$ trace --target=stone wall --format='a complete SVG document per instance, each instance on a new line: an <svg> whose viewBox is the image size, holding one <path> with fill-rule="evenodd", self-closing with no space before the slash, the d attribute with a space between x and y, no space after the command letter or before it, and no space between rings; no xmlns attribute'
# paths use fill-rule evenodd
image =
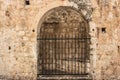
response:
<svg viewBox="0 0 120 80"><path fill-rule="evenodd" d="M8 80L11 79L15 79L15 80L19 79L24 80L35 80L37 75L37 33L40 27L39 25L42 17L47 11L56 7L63 6L72 6L76 8L78 8L77 4L68 0L28 0L30 1L30 5L25 5L25 1L23 0L0 0L0 77L5 78ZM120 78L120 58L119 60L120 54L120 35L119 37L120 31L120 1L118 0L89 0L92 1L91 6L93 10L91 17L91 19L89 22L90 27L91 43L91 75L92 73L94 79L99 80L103 80L101 79L108 80L119 80Z"/></svg>

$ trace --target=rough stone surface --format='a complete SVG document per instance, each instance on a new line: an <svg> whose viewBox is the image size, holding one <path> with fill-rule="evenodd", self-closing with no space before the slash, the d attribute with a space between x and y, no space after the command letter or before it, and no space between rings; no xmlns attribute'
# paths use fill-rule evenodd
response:
<svg viewBox="0 0 120 80"><path fill-rule="evenodd" d="M37 76L37 37L38 31L40 27L39 25L42 17L47 11L56 7L63 6L72 6L76 8L77 8L77 4L73 2L69 2L69 0L28 0L30 1L30 5L25 5L25 1L23 0L0 0L0 79L7 80L36 80ZM97 80L119 80L120 78L120 0L89 0L92 2L91 7L94 9L91 16L91 21L89 21L91 40L91 52L90 50L91 58L91 63L90 65L91 69L91 73L94 79Z"/></svg>

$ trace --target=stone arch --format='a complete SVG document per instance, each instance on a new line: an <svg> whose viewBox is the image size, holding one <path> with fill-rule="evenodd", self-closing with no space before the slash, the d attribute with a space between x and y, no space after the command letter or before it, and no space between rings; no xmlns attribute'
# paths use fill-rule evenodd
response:
<svg viewBox="0 0 120 80"><path fill-rule="evenodd" d="M37 35L38 40L42 40L40 39L41 37L40 34L44 35L44 31L40 30L46 26L42 26L44 24L44 21L45 23L51 23L52 20L49 20L49 19L52 19L53 17L52 16L55 15L56 17L53 18L56 18L57 17L57 19L55 19L56 21L54 21L52 22L53 23L53 22L56 22L58 18L59 19L57 16L60 15L60 20L57 21L63 22L66 23L65 20L64 20L65 18L63 19L63 21L61 21L62 20L62 17L61 14L62 12L65 13L65 12L68 12L71 11L71 14L73 12L74 14L72 18L76 22L81 24L77 26L77 30L79 27L83 27L83 29L81 28L81 30L83 30L84 31L85 30L85 35L87 36L85 37L87 39L87 38L90 38L90 35L89 35L89 25L88 22L85 20L85 18L82 16L82 14L76 9L72 7L60 6L60 7L57 7L50 10L41 18L41 20L39 24L40 27L38 28L38 35ZM47 34L56 34L54 30L53 32L45 31ZM57 30L57 34L59 34L58 30ZM58 13L54 14L55 12L58 12ZM79 31L77 32L77 34L79 34ZM74 31L76 35L76 32ZM65 33L66 34L70 32ZM38 44L39 44L39 41L38 41ZM38 45L38 47L41 45ZM38 59L38 61L40 60ZM53 15L50 14L53 14ZM46 16L49 16L49 17ZM61 13L59 14L59 13ZM74 15L76 15L74 16ZM49 17L51 17L49 18ZM85 44L87 44L85 43ZM60 11L61 11L61 12ZM66 14L67 14L67 13ZM71 16L70 16L71 17ZM72 21L72 20L71 20ZM69 21L70 22L70 21ZM41 26L42 26L42 27ZM73 26L72 26L73 27ZM60 30L60 29L59 29ZM84 29L84 30L83 29ZM80 36L81 37L81 36ZM83 39L84 39L84 38ZM88 45L89 46L89 45ZM89 47L88 47L89 48ZM39 56L39 55L38 55ZM39 58L39 57L38 57ZM85 63L86 64L86 63Z"/></svg>
<svg viewBox="0 0 120 80"><path fill-rule="evenodd" d="M89 24L81 12L78 12L80 11L75 8L76 7L67 6L58 6L60 7L56 7L51 9L46 12L40 20L38 25L37 32L37 37L39 37L41 25L46 16L48 16L52 13L49 13L56 9L62 8L66 8L67 9L68 8L72 10L74 11L72 12L76 12L79 13L80 16L83 20L83 22L84 20L87 25L86 27L88 33L89 31Z"/></svg>

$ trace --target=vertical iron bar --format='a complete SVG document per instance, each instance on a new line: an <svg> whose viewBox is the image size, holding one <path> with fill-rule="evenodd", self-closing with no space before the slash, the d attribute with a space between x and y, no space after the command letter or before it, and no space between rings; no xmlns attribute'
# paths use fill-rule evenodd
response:
<svg viewBox="0 0 120 80"><path fill-rule="evenodd" d="M71 51L70 58L69 59L73 58L71 57L73 53L73 39L72 39L71 40ZM71 60L70 62L71 66L70 67L70 74L72 74L72 67L73 69L72 64L73 64ZM73 37L73 33L71 36L71 38Z"/></svg>
<svg viewBox="0 0 120 80"><path fill-rule="evenodd" d="M82 26L82 38L81 36L82 42L82 75L84 71L83 67L84 65L84 49L83 51L84 47L84 42L83 37L84 39L83 28L83 23L81 24Z"/></svg>
<svg viewBox="0 0 120 80"><path fill-rule="evenodd" d="M49 66L49 70L51 70L51 58L50 47L49 48L50 44L49 40L50 41L49 39L49 35L47 35L47 50L48 48L47 52L49 55L48 56L47 63L49 63L48 66Z"/></svg>
<svg viewBox="0 0 120 80"><path fill-rule="evenodd" d="M68 61L68 74L69 72L69 64L70 66L69 61L69 50L70 52L69 45L69 39L68 40L68 55L67 53L68 59L67 57ZM69 36L68 34L68 39L69 37Z"/></svg>
<svg viewBox="0 0 120 80"><path fill-rule="evenodd" d="M49 72L48 69L49 71L49 69L47 61L47 59L50 59L48 57L49 53L47 51L47 35L45 35L45 51L44 49L45 53L44 56L45 60L44 58L45 70L45 72L48 76ZM47 71L47 72L46 73L46 71Z"/></svg>
<svg viewBox="0 0 120 80"><path fill-rule="evenodd" d="M47 51L46 48L46 35L43 37L45 38L44 41L45 39L44 46L45 44L44 53L45 51L44 57L44 75L45 73L48 74L48 70L46 73L47 67L48 62L47 64L46 61L48 53L46 51ZM46 56L45 57L45 55L46 55Z"/></svg>
<svg viewBox="0 0 120 80"><path fill-rule="evenodd" d="M59 40L59 45L58 43L59 47L59 62L60 60L59 68L61 71L61 64L62 66L61 61L62 63L61 54L61 40ZM61 38L61 35L59 33L58 37ZM59 74L61 74L60 72Z"/></svg>
<svg viewBox="0 0 120 80"><path fill-rule="evenodd" d="M54 74L53 71L55 62L54 64L54 41L52 40L53 36L53 33L50 38L51 38L51 42L52 48L51 53L52 51L52 74Z"/></svg>
<svg viewBox="0 0 120 80"><path fill-rule="evenodd" d="M79 74L79 70L80 72L79 67L80 63L79 65L80 60L79 49L80 45L79 38L79 31L78 34L78 41L77 39L78 43L78 49L77 47L78 53L78 62L79 60L78 64L78 68L77 66L78 70L77 74Z"/></svg>
<svg viewBox="0 0 120 80"><path fill-rule="evenodd" d="M42 47L43 45L42 54L42 74L44 74L44 57L43 59L44 55L44 51L43 53L44 49L44 44L43 46L44 43L42 39ZM44 35L41 36L44 38Z"/></svg>
<svg viewBox="0 0 120 80"><path fill-rule="evenodd" d="M81 26L79 22L79 26L78 30L79 28L78 35L78 56L79 60L78 65L78 74L81 74L81 61L80 63L81 59L81 42L79 38L80 38L81 34L80 30L80 26Z"/></svg>
<svg viewBox="0 0 120 80"><path fill-rule="evenodd" d="M50 70L49 72L50 68L50 58L49 45L49 38L48 40L49 36L48 38L49 35L46 35L46 53L48 54L47 57L46 61L48 69L47 71L49 71L48 75L49 73L50 75Z"/></svg>
<svg viewBox="0 0 120 80"><path fill-rule="evenodd" d="M56 68L56 61L57 63L56 58L56 33L55 36L55 54L54 52L55 58L55 75L57 73L56 70L57 66Z"/></svg>
<svg viewBox="0 0 120 80"><path fill-rule="evenodd" d="M44 73L47 73L47 76L49 74L49 67L48 64L50 64L46 61L50 58L48 58L49 53L48 53L47 45L49 44L47 43L47 35L45 35L45 50L44 51L45 51L44 57L45 56L44 62L45 61L45 68L46 68L45 71L48 71ZM45 55L46 55L46 56Z"/></svg>
<svg viewBox="0 0 120 80"><path fill-rule="evenodd" d="M81 43L81 75L82 73L83 68L82 70L83 59L83 55L82 57L83 49L82 51L83 45L83 41L82 40L83 36L82 33L83 35L82 30L80 30L81 32L81 38L80 36L81 40L80 39ZM79 29L82 29L82 22L81 24L81 28Z"/></svg>
<svg viewBox="0 0 120 80"><path fill-rule="evenodd" d="M84 36L83 31L82 32L82 75L84 71L83 67L84 65L84 49L83 51L84 47L84 38L83 40ZM83 28L83 23L82 25L82 30Z"/></svg>
<svg viewBox="0 0 120 80"><path fill-rule="evenodd" d="M44 41L40 40L40 44L41 48L40 51L40 55L41 65L40 63L41 69L41 74L43 74L43 42Z"/></svg>
<svg viewBox="0 0 120 80"><path fill-rule="evenodd" d="M51 70L51 58L50 45L50 39L49 41L50 38L48 33L47 38L48 42L47 40L48 47L46 48L48 48L48 52L46 53L49 53L48 57L47 62L49 62L49 66L48 64L50 72Z"/></svg>
<svg viewBox="0 0 120 80"><path fill-rule="evenodd" d="M72 44L73 47L71 56L72 55L71 59L72 58L73 59L74 49L74 34L73 32L73 37L72 42L73 46ZM73 72L74 68L73 64L74 64L73 60L71 62L72 64L72 70L71 74L73 74L74 70Z"/></svg>
<svg viewBox="0 0 120 80"><path fill-rule="evenodd" d="M89 47L87 46L87 36L86 33L88 33L86 32L86 28L84 28L85 30L84 31L85 38L84 39L85 39L85 46L84 45L85 53L84 53L84 74L86 74L86 70L87 68L86 68L87 47ZM84 25L85 26L85 24ZM85 39L86 38L86 39Z"/></svg>
<svg viewBox="0 0 120 80"><path fill-rule="evenodd" d="M80 49L79 53L80 57L79 55L80 59L79 63L80 71L79 73L82 74L82 53L81 55L82 51L82 48L81 39L79 39L80 45L79 43L80 47L79 45L79 51ZM79 38L81 38L81 32L79 35Z"/></svg>
<svg viewBox="0 0 120 80"><path fill-rule="evenodd" d="M58 53L59 55L58 50L58 39L57 41L58 36L56 34L56 54L55 52L56 56L56 68L57 72L56 70L57 73L56 74L60 73L57 71L59 71L58 68L59 70L58 65L59 61L58 60Z"/></svg>
<svg viewBox="0 0 120 80"><path fill-rule="evenodd" d="M45 43L45 39L43 42L44 46L43 51L43 72L45 75L44 70L45 72L45 66L44 68L45 64L45 58L44 60L45 56L44 58L45 52L45 45L46 47ZM43 39L45 37L43 34Z"/></svg>
<svg viewBox="0 0 120 80"><path fill-rule="evenodd" d="M47 53L48 55L46 60L48 64L47 66L49 71L50 69L51 71L50 64L51 59L50 58L51 54L49 48L49 44L50 46L49 41L49 35L46 35L47 40L46 38L46 45L47 43L46 47ZM49 73L50 75L50 70Z"/></svg>
<svg viewBox="0 0 120 80"><path fill-rule="evenodd" d="M62 60L63 58L62 63L62 67L63 69L64 70L64 55L63 57L64 51L64 40L62 40ZM64 38L63 34L62 37L63 38ZM64 73L64 71L62 73L63 75Z"/></svg>
<svg viewBox="0 0 120 80"><path fill-rule="evenodd" d="M83 75L85 71L85 34L84 30L85 26L84 28L84 22L83 24L83 44L84 42L83 47Z"/></svg>
<svg viewBox="0 0 120 80"><path fill-rule="evenodd" d="M77 59L76 54L77 56L76 49L76 33L75 36L75 64L74 68L75 66L75 70L74 74L76 74L76 69L77 71L76 67Z"/></svg>
<svg viewBox="0 0 120 80"><path fill-rule="evenodd" d="M60 71L60 48L59 50L60 45L59 42L60 44L59 39L59 33L58 35L57 39L58 37L57 44L58 46L57 47L58 51L57 49L58 55L57 54L58 63L58 68ZM60 74L60 73L61 72L57 73Z"/></svg>
<svg viewBox="0 0 120 80"><path fill-rule="evenodd" d="M57 49L57 35L55 35L55 51L57 52L55 52L56 64L56 75L58 71L57 66L58 66L57 61L58 63L57 58L57 54L58 56Z"/></svg>
<svg viewBox="0 0 120 80"><path fill-rule="evenodd" d="M68 55L70 55L69 59L71 59L71 56L73 51L72 48L73 50L72 45L73 47L72 43L73 45L72 39L71 39L70 43L71 41L70 48L70 54ZM72 66L72 62L70 61L69 60L70 65L69 69L70 67L70 72L69 75L72 71L72 68L71 70ZM71 34L69 37L72 38L72 36Z"/></svg>
<svg viewBox="0 0 120 80"><path fill-rule="evenodd" d="M64 45L65 43L64 47L64 51L65 59L67 59L66 56L67 58L66 51L66 35L65 33ZM65 61L65 70L64 74L66 74L67 70L66 72L66 65L67 61Z"/></svg>

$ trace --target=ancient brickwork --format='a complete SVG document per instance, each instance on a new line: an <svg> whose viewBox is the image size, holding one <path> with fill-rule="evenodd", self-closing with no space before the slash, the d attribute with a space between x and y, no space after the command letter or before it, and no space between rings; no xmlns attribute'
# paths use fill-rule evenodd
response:
<svg viewBox="0 0 120 80"><path fill-rule="evenodd" d="M90 56L91 62L90 67L91 74L95 80L103 80L101 79L108 80L119 80L120 78L120 34L120 0L89 0L87 4L83 4L88 7L85 9L81 9L80 5L78 3L82 4L78 1L83 1L86 3L87 0L29 0L29 4L25 4L25 0L0 0L0 79L3 78L7 80L11 79L18 80L18 79L23 80L35 80L37 77L37 57L38 51L37 40L37 36L41 27L42 18L46 12L54 8L61 6L70 6L75 8L79 10L88 21L89 27L90 27L91 43L90 48L90 52L91 58ZM88 10L88 15L87 13Z"/></svg>

